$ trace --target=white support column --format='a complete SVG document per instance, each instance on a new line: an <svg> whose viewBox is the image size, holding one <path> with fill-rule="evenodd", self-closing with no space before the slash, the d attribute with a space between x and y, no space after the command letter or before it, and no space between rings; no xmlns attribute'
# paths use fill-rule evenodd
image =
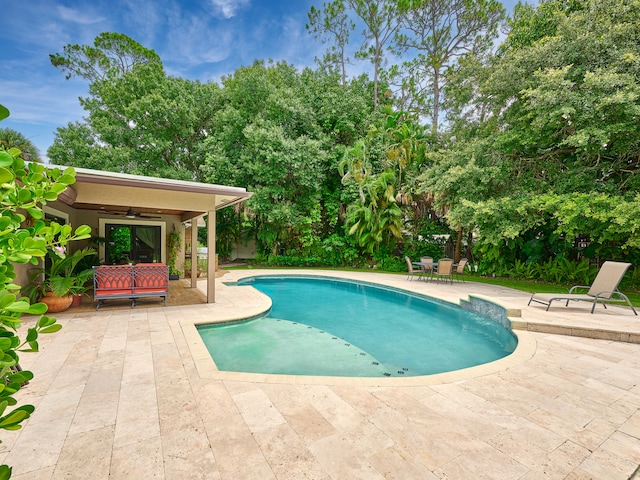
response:
<svg viewBox="0 0 640 480"><path fill-rule="evenodd" d="M197 288L197 240L198 218L191 218L191 270L190 274L191 282L191 288Z"/></svg>
<svg viewBox="0 0 640 480"><path fill-rule="evenodd" d="M215 291L216 269L216 210L208 211L207 234L207 247L208 251L207 274L207 303L215 303Z"/></svg>

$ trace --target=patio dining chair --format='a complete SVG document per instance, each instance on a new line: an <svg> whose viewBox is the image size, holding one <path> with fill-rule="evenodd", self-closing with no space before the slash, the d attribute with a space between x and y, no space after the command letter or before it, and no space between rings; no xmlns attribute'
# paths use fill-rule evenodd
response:
<svg viewBox="0 0 640 480"><path fill-rule="evenodd" d="M434 267L433 264L433 257L423 256L420 260L422 270L424 275L429 274L429 276L432 272Z"/></svg>
<svg viewBox="0 0 640 480"><path fill-rule="evenodd" d="M438 282L442 277L445 281L449 280L453 284L453 260L449 258L443 258L438 261L437 267L432 272L432 278L434 277L438 279Z"/></svg>
<svg viewBox="0 0 640 480"><path fill-rule="evenodd" d="M405 260L407 264L408 271L408 275L407 279L410 281L412 280L414 276L422 277L424 271L420 270L415 270L412 263L410 258L407 256L405 256Z"/></svg>
<svg viewBox="0 0 640 480"><path fill-rule="evenodd" d="M464 275L466 266L468 262L468 258L461 258L459 262L455 268L454 273L455 276L460 280L464 282Z"/></svg>

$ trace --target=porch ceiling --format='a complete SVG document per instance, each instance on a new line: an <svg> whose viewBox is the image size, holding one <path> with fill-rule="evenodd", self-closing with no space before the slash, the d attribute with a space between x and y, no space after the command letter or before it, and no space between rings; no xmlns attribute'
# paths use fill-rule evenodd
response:
<svg viewBox="0 0 640 480"><path fill-rule="evenodd" d="M140 213L181 215L184 220L243 201L253 195L243 188L142 176L109 172L79 168L76 168L76 182L58 199L77 209L102 210L113 212L124 212L131 208Z"/></svg>

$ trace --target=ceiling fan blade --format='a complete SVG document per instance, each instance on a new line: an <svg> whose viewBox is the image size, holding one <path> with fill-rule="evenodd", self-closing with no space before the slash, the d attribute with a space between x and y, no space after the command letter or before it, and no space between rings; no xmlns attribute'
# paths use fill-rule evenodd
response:
<svg viewBox="0 0 640 480"><path fill-rule="evenodd" d="M161 218L160 216L144 215L146 214L136 212L130 207L126 212L118 211L104 211L105 214L123 216L130 219L139 218L143 218L152 219Z"/></svg>

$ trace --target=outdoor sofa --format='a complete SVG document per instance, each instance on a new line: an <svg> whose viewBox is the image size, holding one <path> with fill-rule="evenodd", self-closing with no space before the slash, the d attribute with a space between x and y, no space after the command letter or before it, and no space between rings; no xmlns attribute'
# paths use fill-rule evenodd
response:
<svg viewBox="0 0 640 480"><path fill-rule="evenodd" d="M131 308L135 307L136 299L143 297L161 297L165 307L168 294L169 278L168 266L161 263L142 263L135 265L102 265L94 267L94 301L98 302L96 309L97 311L105 300L126 298L131 300Z"/></svg>

